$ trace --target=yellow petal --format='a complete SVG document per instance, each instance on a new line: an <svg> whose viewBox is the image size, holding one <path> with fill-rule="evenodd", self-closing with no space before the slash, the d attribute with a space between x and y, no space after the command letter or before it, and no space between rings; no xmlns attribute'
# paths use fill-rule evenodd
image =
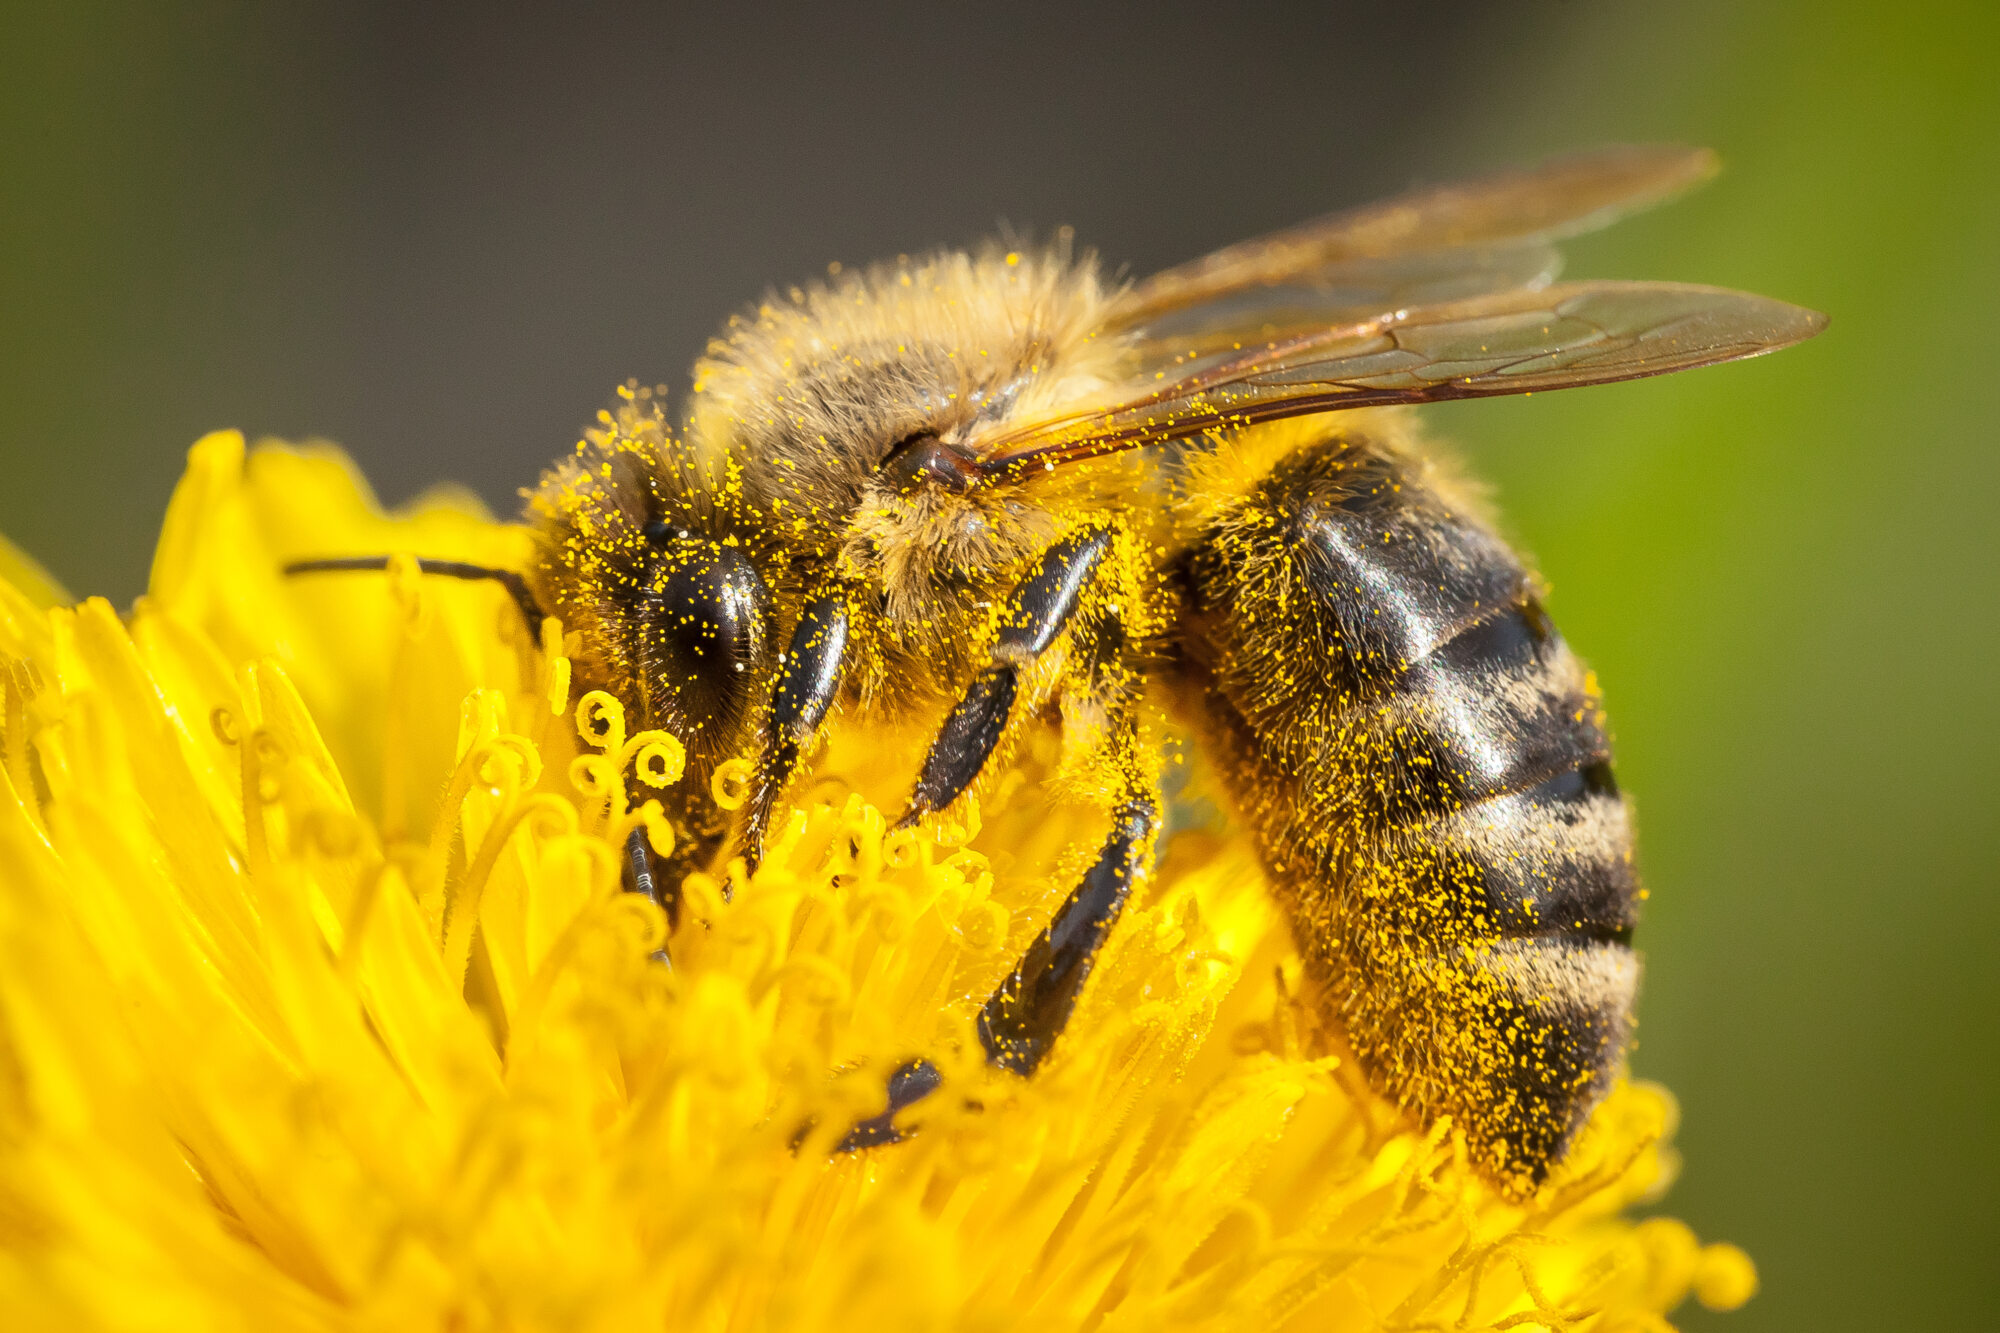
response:
<svg viewBox="0 0 2000 1333"><path fill-rule="evenodd" d="M1317 1050L1293 993L1298 961L1244 844L1207 834L1174 845L1106 948L1061 1046L1032 1081L985 1068L972 1016L1064 895L1063 868L1102 837L1104 816L1074 784L1046 798L1055 759L1031 746L962 827L893 833L875 803L900 791L925 739L844 726L816 762L827 795L785 815L758 876L691 882L671 972L652 960L666 923L618 884L617 756L672 795L687 778L668 740L576 736L557 635L531 636L501 589L415 576L413 555L518 567L528 538L451 491L385 516L347 462L326 449L258 448L227 432L198 442L170 508L148 592L127 621L99 600L71 608L0 550L0 1305L21 1328L409 1329L1098 1328L1650 1327L1691 1291L1717 1309L1742 1303L1756 1286L1749 1259L1667 1220L1625 1218L1671 1177L1672 1101L1644 1084L1617 1088L1556 1178L1534 1198L1510 1202L1482 1183L1450 1128L1404 1125L1338 1057ZM881 1107L885 1071L920 1053L943 1069L947 1090L910 1111L911 1139L861 1156L827 1156L844 1125ZM393 557L388 573L285 577L293 558L363 554Z"/></svg>

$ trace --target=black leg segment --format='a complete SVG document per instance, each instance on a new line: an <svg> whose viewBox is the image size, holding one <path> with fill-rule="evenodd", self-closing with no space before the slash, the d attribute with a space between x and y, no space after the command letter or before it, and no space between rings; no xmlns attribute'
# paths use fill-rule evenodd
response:
<svg viewBox="0 0 2000 1333"><path fill-rule="evenodd" d="M1109 527L1086 527L1050 547L1037 568L1014 590L991 652L991 668L979 676L946 720L927 755L909 807L896 826L906 827L949 805L974 781L1004 733L1018 685L1018 669L1031 665L1052 644L1076 612L1084 592L1111 546L1113 534Z"/></svg>
<svg viewBox="0 0 2000 1333"><path fill-rule="evenodd" d="M992 655L996 661L1026 665L1047 649L1074 614L1084 590L1112 543L1111 529L1090 526L1055 544L1046 552L1039 567L1015 591Z"/></svg>
<svg viewBox="0 0 2000 1333"><path fill-rule="evenodd" d="M926 815L950 804L975 778L1002 736L1017 689L1017 669L1007 664L982 674L947 718L929 750L907 811L897 823L898 828L914 825Z"/></svg>
<svg viewBox="0 0 2000 1333"><path fill-rule="evenodd" d="M677 889L661 883L658 877L646 828L642 825L633 829L626 840L623 873L624 886L627 891L642 894L661 908L666 916L669 932L677 928L679 917L679 894ZM655 953L663 962L668 958L664 947Z"/></svg>
<svg viewBox="0 0 2000 1333"><path fill-rule="evenodd" d="M1143 861L1157 817L1153 801L1142 798L1120 808L1098 859L1043 932L1029 946L1015 970L984 1005L976 1025L990 1063L1026 1076L1033 1073L1064 1029L1101 948L1144 868Z"/></svg>
<svg viewBox="0 0 2000 1333"><path fill-rule="evenodd" d="M825 719L841 684L850 629L850 615L845 594L833 593L806 602L790 641L772 700L768 734L747 818L744 844L747 863L753 871L761 857L771 814L778 795L794 772L800 756Z"/></svg>

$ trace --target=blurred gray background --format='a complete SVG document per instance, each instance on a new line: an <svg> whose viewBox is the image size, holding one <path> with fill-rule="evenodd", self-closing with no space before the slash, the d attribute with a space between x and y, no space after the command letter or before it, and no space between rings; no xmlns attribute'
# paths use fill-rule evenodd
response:
<svg viewBox="0 0 2000 1333"><path fill-rule="evenodd" d="M17 4L0 17L0 528L78 591L133 597L186 445L212 427L342 442L392 502L447 477L473 484L502 512L628 375L675 385L720 319L764 290L869 258L976 239L1003 223L1044 235L1060 223L1133 272L1407 185L1612 140L1711 143L1728 173L1701 195L1574 246L1572 273L1716 281L1830 310L1828 335L1774 359L1661 381L1438 410L1437 424L1469 449L1557 590L1553 610L1603 675L1653 888L1639 1070L1680 1095L1687 1171L1664 1207L1758 1258L1766 1290L1738 1315L1681 1314L1690 1329L1992 1329L2000 1226L2000 778L1997 377L1987 364L2000 286L2000 35L1988 4L1676 3L1512 3L944 7L295 4Z"/></svg>

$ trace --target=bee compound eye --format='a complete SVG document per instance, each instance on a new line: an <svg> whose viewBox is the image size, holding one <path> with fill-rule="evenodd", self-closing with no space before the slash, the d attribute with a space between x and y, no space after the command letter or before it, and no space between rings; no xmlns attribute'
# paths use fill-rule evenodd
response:
<svg viewBox="0 0 2000 1333"><path fill-rule="evenodd" d="M739 548L711 541L675 538L652 562L645 578L636 626L638 659L662 723L693 737L717 735L743 719L758 682L768 673L771 632L771 600L767 584Z"/></svg>

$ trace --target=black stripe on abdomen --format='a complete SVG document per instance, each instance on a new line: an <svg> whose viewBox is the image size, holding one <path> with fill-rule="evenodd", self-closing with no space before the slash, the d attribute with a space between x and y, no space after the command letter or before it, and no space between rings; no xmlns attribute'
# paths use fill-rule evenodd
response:
<svg viewBox="0 0 2000 1333"><path fill-rule="evenodd" d="M1467 908L1482 915L1493 934L1518 938L1553 936L1629 944L1641 890L1633 862L1629 813L1623 800L1582 771L1573 771L1530 790L1478 803L1443 822L1434 833L1469 870L1462 881L1469 892Z"/></svg>
<svg viewBox="0 0 2000 1333"><path fill-rule="evenodd" d="M1628 943L1639 897L1629 816L1611 769L1609 743L1582 667L1537 604L1530 600L1461 631L1406 672L1375 725L1397 759L1406 789L1404 802L1385 812L1391 825L1434 847L1443 867L1439 898L1482 931L1513 938L1554 936Z"/></svg>
<svg viewBox="0 0 2000 1333"><path fill-rule="evenodd" d="M1533 601L1525 601L1467 626L1400 674L1389 690L1348 710L1341 720L1338 743L1359 792L1374 794L1357 812L1381 834L1447 817L1473 804L1519 793L1588 769L1599 786L1608 782L1610 747L1581 667Z"/></svg>
<svg viewBox="0 0 2000 1333"><path fill-rule="evenodd" d="M1335 500L1316 499L1305 502L1292 519L1294 554L1303 583L1311 590L1330 641L1358 685L1387 684L1466 630L1518 603L1526 594L1526 574L1504 544L1482 528L1430 508L1413 485L1397 480L1385 460L1373 460L1363 469L1374 488Z"/></svg>

